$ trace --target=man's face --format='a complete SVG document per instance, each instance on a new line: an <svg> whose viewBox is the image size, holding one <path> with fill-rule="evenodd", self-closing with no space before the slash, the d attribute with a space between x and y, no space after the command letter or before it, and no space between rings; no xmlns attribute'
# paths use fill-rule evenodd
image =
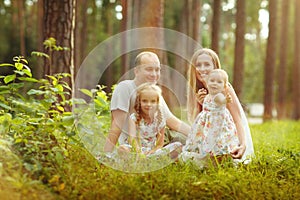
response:
<svg viewBox="0 0 300 200"><path fill-rule="evenodd" d="M137 83L137 85L147 82L157 83L160 77L160 72L161 68L160 67L160 63L159 59L155 56L146 54L141 59L141 65L137 66L135 69L135 75Z"/></svg>

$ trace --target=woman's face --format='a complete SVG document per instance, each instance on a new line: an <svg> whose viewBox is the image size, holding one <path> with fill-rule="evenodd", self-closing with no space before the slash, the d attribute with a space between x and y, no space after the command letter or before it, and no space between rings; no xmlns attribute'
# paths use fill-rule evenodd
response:
<svg viewBox="0 0 300 200"><path fill-rule="evenodd" d="M207 76L209 72L215 68L214 64L213 63L212 59L209 55L205 54L200 54L197 59L195 64L196 70L196 78L203 83L205 83L206 76Z"/></svg>

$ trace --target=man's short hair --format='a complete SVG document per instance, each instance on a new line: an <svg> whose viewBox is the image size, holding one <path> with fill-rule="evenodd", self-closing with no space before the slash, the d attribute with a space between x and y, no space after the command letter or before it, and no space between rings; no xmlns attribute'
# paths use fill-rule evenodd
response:
<svg viewBox="0 0 300 200"><path fill-rule="evenodd" d="M141 65L141 61L142 57L146 55L151 56L158 56L154 53L149 51L145 51L140 53L136 56L134 63L134 67L136 67L140 65Z"/></svg>

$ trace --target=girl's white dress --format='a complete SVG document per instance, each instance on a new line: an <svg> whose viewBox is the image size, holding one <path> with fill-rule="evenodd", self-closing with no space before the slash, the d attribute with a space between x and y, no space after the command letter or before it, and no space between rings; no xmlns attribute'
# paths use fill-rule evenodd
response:
<svg viewBox="0 0 300 200"><path fill-rule="evenodd" d="M140 143L142 152L147 152L151 150L155 147L157 139L157 134L160 133L161 129L165 128L166 124L166 121L163 116L162 119L159 121L157 116L155 115L152 123L147 123L142 119L139 126L136 131L137 131L137 136ZM178 142L168 144L161 149L159 149L155 152L148 156L158 155L164 153L162 152L170 153L174 151L178 151L182 146L182 144ZM136 121L136 114L134 113L130 115L130 118L134 121ZM131 144L130 147L131 149Z"/></svg>
<svg viewBox="0 0 300 200"><path fill-rule="evenodd" d="M205 98L203 104L203 110L199 113L194 122L192 126L192 131L187 140L186 144L183 148L184 153L191 156L196 155L195 157L202 158L208 155L219 155L230 154L231 151L239 145L236 127L234 123L233 119L230 113L225 104L220 106L214 102L215 95L208 94Z"/></svg>

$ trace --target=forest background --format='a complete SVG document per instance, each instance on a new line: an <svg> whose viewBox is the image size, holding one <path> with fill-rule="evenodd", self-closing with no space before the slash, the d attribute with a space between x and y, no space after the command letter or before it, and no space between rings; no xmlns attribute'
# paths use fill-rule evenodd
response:
<svg viewBox="0 0 300 200"><path fill-rule="evenodd" d="M1 24L0 45L0 199L178 199L300 199L299 186L300 145L299 134L299 113L300 26L300 0L294 0L210 0L114 0L0 0L0 20ZM129 169L136 173L124 173L128 165L115 166L95 159L101 152L110 124L109 102L111 87L127 74L139 49L121 54L106 66L91 67L84 73L80 71L87 58L105 60L114 53L123 52L129 45L128 41L139 41L141 45L154 44L158 46L169 40L171 35L164 35L154 32L147 37L131 37L125 34L121 35L127 37L116 37L121 33L141 27L151 27L162 28L169 33L176 32L175 36L185 35L204 47L213 48L220 56L222 66L229 74L232 83L245 108L252 103L262 103L265 107L263 117L268 122L260 124L250 124L255 152L255 156L249 165L232 166L230 162L220 166L201 170L190 163L165 163L160 160L152 163L156 170L146 173L145 165L137 165L139 171L129 165ZM174 54L175 50L166 51L151 49L159 54L162 63L185 78L190 57L183 58ZM172 89L186 93L186 82L180 85L174 74L163 71L163 82L171 84ZM170 107L175 108L181 98L186 99L180 92L174 97L167 91L165 95ZM78 89L92 99L91 104L76 98L69 100ZM105 69L100 79L94 84L91 77L99 67ZM80 73L83 84L88 83L92 88L76 88L75 80ZM187 52L192 48L181 45L180 38L172 38L175 46L179 44L182 52ZM100 46L112 39L115 45L107 45L93 56L95 47ZM67 107L72 104L83 105L82 109L78 107L70 112ZM270 120L275 118L292 120Z"/></svg>
<svg viewBox="0 0 300 200"><path fill-rule="evenodd" d="M69 81L70 86L74 87L74 78L86 56L100 43L121 32L139 27L157 27L171 29L184 34L193 39L203 46L211 48L219 54L223 68L229 72L231 82L244 105L251 103L264 103L264 121L277 117L279 119L299 119L300 113L300 89L299 84L300 62L299 52L300 40L299 36L300 26L299 18L300 1L294 0L257 0L253 1L235 0L157 0L153 1L141 0L66 0L62 1L40 0L0 0L0 11L1 30L0 39L0 63L11 63L14 56L21 55L28 59L34 76L40 78L60 72L66 72L72 75ZM120 78L131 67L136 51L119 57L108 67L99 81L100 86L105 84L108 94L111 90L111 86L118 82ZM189 60L183 60L167 52L158 52L163 64L168 65L185 76ZM49 37L56 38L56 44L69 49L68 51L55 52L44 48L43 43ZM51 60L38 58L31 55L33 51L45 52L52 55ZM161 42L165 37L158 35L144 39L156 43ZM126 45L121 39L117 46L111 47L108 52L114 48L124 49ZM185 98L185 86L173 84L183 93L179 98ZM167 101L170 105L176 105L176 101L165 92ZM6 75L10 73L9 68L1 67L1 75ZM167 74L164 81L171 82L172 74Z"/></svg>

